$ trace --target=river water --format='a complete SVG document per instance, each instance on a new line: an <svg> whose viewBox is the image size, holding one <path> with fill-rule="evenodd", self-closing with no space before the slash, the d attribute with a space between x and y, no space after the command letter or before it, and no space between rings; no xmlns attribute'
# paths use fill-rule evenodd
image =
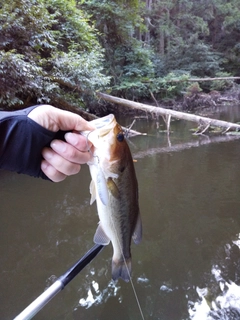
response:
<svg viewBox="0 0 240 320"><path fill-rule="evenodd" d="M131 138L129 143L133 154L139 184L140 204L143 226L143 239L141 244L132 246L133 274L133 284L145 319L176 320L240 319L240 177L239 162L240 154L239 139L225 140L219 135L213 143L209 136L193 136L189 130L196 125L180 121L172 121L170 138L168 138L161 121L159 128L153 119L137 118L134 129L149 134ZM90 196L89 191L90 175L87 166L83 166L80 174L58 184L8 172L0 171L0 235L0 260L1 266L0 289L0 319L12 319L27 306L93 246L93 238L98 222L95 204L89 205ZM110 244L61 292L33 318L37 320L78 320L82 319L95 320L108 320L142 319L131 284L120 281L114 284L111 280L111 263L112 249ZM233 121L240 121L240 107L230 107L212 116ZM132 118L119 119L122 125L131 124Z"/></svg>

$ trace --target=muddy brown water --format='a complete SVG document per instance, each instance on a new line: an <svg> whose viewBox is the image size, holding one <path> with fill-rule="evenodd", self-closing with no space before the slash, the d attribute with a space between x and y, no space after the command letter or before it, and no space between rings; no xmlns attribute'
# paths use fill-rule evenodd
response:
<svg viewBox="0 0 240 320"><path fill-rule="evenodd" d="M163 131L162 121L158 129L155 121L144 119L137 119L134 129L148 133L148 135L131 138L129 143L134 157L137 161L135 166L139 184L140 204L143 226L143 241L139 246L132 244L133 282L145 319L175 320L188 319L224 319L225 315L236 314L232 319L237 319L240 312L240 167L240 139L224 141L223 137L218 137L214 143L208 136L196 137L188 130L196 125L180 121L172 122L170 140ZM89 190L90 176L87 166L83 166L80 174L57 184L13 173L0 171L0 232L1 236L0 251L1 274L0 281L0 319L12 319L16 316L84 254L93 244L93 237L98 221L95 205L89 206ZM61 292L36 315L34 319L68 320L93 319L105 320L142 319L130 284L120 280L116 283L111 282L111 263L112 249L109 245ZM232 121L240 121L240 107L229 107L215 116ZM133 120L124 118L119 120L123 125L130 124Z"/></svg>

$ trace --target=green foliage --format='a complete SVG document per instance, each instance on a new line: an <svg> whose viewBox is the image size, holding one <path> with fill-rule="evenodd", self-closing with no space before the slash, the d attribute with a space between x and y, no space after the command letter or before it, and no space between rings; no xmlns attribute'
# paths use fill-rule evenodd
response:
<svg viewBox="0 0 240 320"><path fill-rule="evenodd" d="M238 49L238 45L240 33L240 8L237 0L230 1L218 0L179 1L175 0L171 1L165 1L155 0L147 12L146 15L150 22L149 27L151 34L151 42L154 47L157 56L159 56L160 63L156 64L157 75L163 75L173 71L184 70L195 76L204 77L206 76L213 77L224 69L232 74L239 75L239 67L240 57Z"/></svg>
<svg viewBox="0 0 240 320"><path fill-rule="evenodd" d="M210 90L222 91L228 89L230 89L233 85L233 80L225 79L223 80L215 80L211 82L210 86ZM216 72L216 77L230 77L231 75L230 73L224 72L218 72L217 74Z"/></svg>
<svg viewBox="0 0 240 320"><path fill-rule="evenodd" d="M30 100L36 96L42 96L44 91L52 91L56 89L56 85L49 83L46 78L42 76L42 69L32 61L30 62L26 61L24 55L15 53L14 51L7 51L9 52L0 51L0 104L7 107L17 105L23 105L25 100Z"/></svg>
<svg viewBox="0 0 240 320"><path fill-rule="evenodd" d="M112 90L112 94L116 95L123 96L127 99L134 100L139 100L139 98L147 97L149 94L149 90L148 85L144 83L141 81L131 81L126 79L126 80L121 81L119 85L113 87Z"/></svg>
<svg viewBox="0 0 240 320"><path fill-rule="evenodd" d="M135 35L137 31L144 29L143 20L141 16L141 11L143 7L144 3L140 1L109 1L85 0L82 6L93 16L96 26L100 32L99 38L105 50L105 68L112 77L111 85L113 94L124 96L131 99L140 99L148 94L148 90L145 82L152 78L154 74L154 66L152 62L153 53L151 49L143 45L142 41L138 40Z"/></svg>
<svg viewBox="0 0 240 320"><path fill-rule="evenodd" d="M151 52L150 50L137 45L133 48L131 48L117 51L119 55L118 58L123 61L121 68L117 69L118 76L113 87L113 93L118 95L119 94L131 99L138 99L149 95L148 83L154 76L154 71Z"/></svg>
<svg viewBox="0 0 240 320"><path fill-rule="evenodd" d="M135 28L141 28L143 20L141 17L141 10L144 6L143 2L135 0L129 1L118 0L118 1L105 0L101 1L95 0L86 0L81 2L81 8L84 8L92 17L95 22L97 28L101 34L100 39L105 48L112 47L118 44L127 44L132 42L133 36L135 32Z"/></svg>
<svg viewBox="0 0 240 320"><path fill-rule="evenodd" d="M161 99L168 98L173 98L179 96L183 95L182 94L186 89L187 83L188 85L189 74L185 73L185 74L180 75L173 73L169 73L164 77L156 78L152 84L151 87L152 92L156 93L157 97Z"/></svg>
<svg viewBox="0 0 240 320"><path fill-rule="evenodd" d="M223 61L220 54L215 52L211 50L210 46L198 41L194 41L188 44L183 44L179 46L173 46L169 51L166 63L167 70L176 70L178 69L185 70L195 76L202 77L206 76L210 77L214 77L216 73L221 70L220 66Z"/></svg>
<svg viewBox="0 0 240 320"><path fill-rule="evenodd" d="M183 77L214 77L221 73L239 76L240 54L240 8L237 0L228 1L224 0L154 0L150 1L134 0L15 0L7 0L0 3L0 106L25 105L38 102L54 103L54 98L65 99L78 105L88 104L87 94L106 87L114 94L131 99L139 100L150 97L150 90L159 98L180 96L187 88L187 82ZM201 88L205 90L229 88L230 82L209 82L201 83Z"/></svg>
<svg viewBox="0 0 240 320"><path fill-rule="evenodd" d="M155 82L167 96L177 94L182 90L181 86L174 84L170 86L168 81L160 80L165 78L170 72L180 76L185 73L200 77L213 77L225 67L230 68L229 62L236 67L239 57L234 49L230 50L227 57L224 50L216 48L217 39L223 36L222 30L226 31L224 35L228 33L227 29L232 30L237 28L237 18L240 12L237 5L228 4L223 0L177 1L179 0L167 1L154 0L150 2L146 1L145 6L143 1L128 2L124 1L109 1L85 0L83 6L93 18L100 33L99 38L105 49L105 66L112 78L113 93L130 98L140 99L149 95L150 83ZM142 58L138 57L142 54ZM217 22L216 26L215 17Z"/></svg>
<svg viewBox="0 0 240 320"><path fill-rule="evenodd" d="M46 6L49 12L54 15L56 21L52 25L58 45L58 49L61 51L67 51L72 49L80 51L89 51L95 48L95 49L100 48L99 44L97 40L96 35L97 31L91 26L90 17L85 13L81 10L76 7L77 6L75 0L45 0Z"/></svg>
<svg viewBox="0 0 240 320"><path fill-rule="evenodd" d="M186 92L185 96L192 96L197 94L201 92L202 90L198 82L195 82L191 84L186 88Z"/></svg>
<svg viewBox="0 0 240 320"><path fill-rule="evenodd" d="M170 99L175 98L182 95L186 90L188 84L189 74L180 74L170 73L163 77L151 78L140 78L139 80L131 81L127 79L123 81L117 86L113 88L120 95L126 94L126 98L136 99L150 96L150 92L154 93L154 96L158 99Z"/></svg>
<svg viewBox="0 0 240 320"><path fill-rule="evenodd" d="M222 66L224 67L222 68L233 75L239 76L240 57L240 42L238 42L236 43L230 44L227 51L225 55L225 60Z"/></svg>
<svg viewBox="0 0 240 320"><path fill-rule="evenodd" d="M83 91L88 90L92 90L107 84L109 79L106 77L102 77L101 70L102 72L102 66L101 62L102 56L101 52L92 51L89 53L84 53L80 54L75 51L70 51L67 53L62 53L55 57L51 61L53 65L52 73L53 77L59 78L66 82L70 83L73 86L77 86Z"/></svg>
<svg viewBox="0 0 240 320"><path fill-rule="evenodd" d="M53 102L55 96L63 99L72 91L72 99L79 105L83 100L83 94L75 93L77 87L81 90L95 90L107 84L109 80L102 72L102 49L96 37L96 31L89 22L88 16L76 7L75 1L59 0L20 0L16 1L10 0L0 6L0 67L1 77L0 81L1 89L0 103L5 106L20 105L26 105L38 102Z"/></svg>
<svg viewBox="0 0 240 320"><path fill-rule="evenodd" d="M109 77L103 76L102 71L102 55L101 51L92 50L91 52L87 52L80 54L75 51L70 51L67 53L63 52L55 56L51 61L52 65L51 76L51 80L55 81L61 85L60 89L61 94L66 98L66 93L68 98L68 102L79 105L84 105L84 99L86 99L85 93L89 95L93 95L95 90L97 90L105 86L109 83ZM82 95L79 95L79 92L82 92ZM66 90L67 87L70 90ZM65 90L62 89L64 86Z"/></svg>

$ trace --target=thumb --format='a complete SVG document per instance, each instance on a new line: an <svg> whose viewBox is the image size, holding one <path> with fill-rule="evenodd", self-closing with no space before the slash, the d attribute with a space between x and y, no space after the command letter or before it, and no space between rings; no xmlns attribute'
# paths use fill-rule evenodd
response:
<svg viewBox="0 0 240 320"><path fill-rule="evenodd" d="M59 130L67 131L68 130L74 131L72 130L79 131L91 131L95 129L95 128L91 123L87 121L79 115L76 114L71 112L58 109L54 108L55 109L54 111L53 118L55 118L55 122L58 127Z"/></svg>
<svg viewBox="0 0 240 320"><path fill-rule="evenodd" d="M92 124L84 119L80 116L74 113L56 108L50 105L42 105L33 109L27 116L36 122L43 127L51 131L56 132L60 130L67 131L74 131L72 130L81 131L85 131L83 130L90 131L96 129Z"/></svg>

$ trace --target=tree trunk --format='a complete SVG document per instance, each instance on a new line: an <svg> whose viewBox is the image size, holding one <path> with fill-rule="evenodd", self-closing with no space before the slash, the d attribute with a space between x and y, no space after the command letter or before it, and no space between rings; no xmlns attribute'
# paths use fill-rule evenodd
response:
<svg viewBox="0 0 240 320"><path fill-rule="evenodd" d="M153 106L140 103L116 97L99 92L96 93L98 97L115 104L119 104L128 107L132 109L136 109L151 113L151 114L162 115L166 120L166 117L172 117L197 123L202 129L202 133L206 131L210 126L223 128L225 132L232 130L240 130L240 125L233 123L224 121L196 115L158 107Z"/></svg>
<svg viewBox="0 0 240 320"><path fill-rule="evenodd" d="M235 80L240 79L240 77L237 77L231 76L229 77L223 77L207 78L190 78L186 80L183 80L173 79L169 81L172 82L170 81L174 82L188 81L190 82L207 81L224 80Z"/></svg>

